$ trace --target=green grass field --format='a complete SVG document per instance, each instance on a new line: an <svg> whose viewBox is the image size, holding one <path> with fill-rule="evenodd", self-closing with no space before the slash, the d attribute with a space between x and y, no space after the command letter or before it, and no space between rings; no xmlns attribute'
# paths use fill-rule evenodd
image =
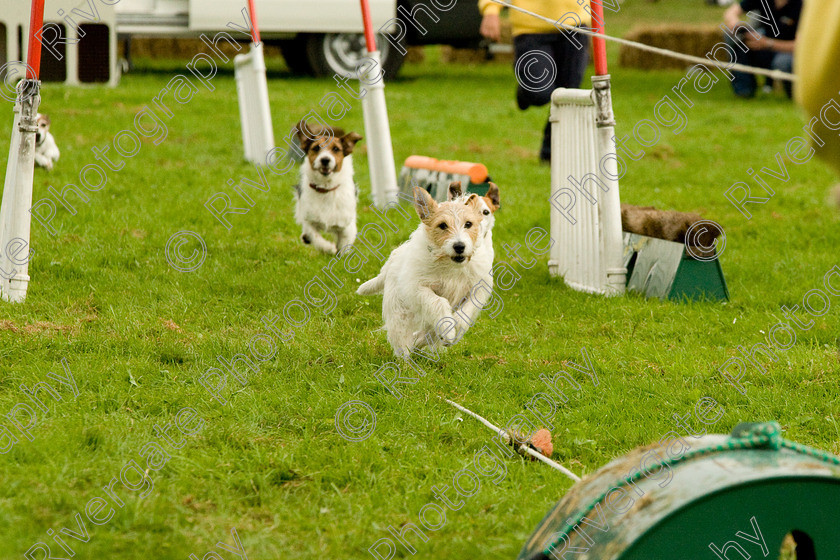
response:
<svg viewBox="0 0 840 560"><path fill-rule="evenodd" d="M791 176L766 205L752 205L749 222L723 196L730 184L748 179L746 168L774 167L774 156L805 122L799 110L779 94L745 102L734 99L724 79L705 95L689 90L686 128L677 136L664 128L660 142L621 179L622 202L699 212L723 225L728 240L721 261L732 298L727 304L659 302L634 295L608 300L572 291L548 273L544 256L530 269L506 258L501 244L523 243L528 229L549 224L549 168L537 164L537 149L547 109L516 110L512 69L508 65L448 66L438 62L433 48L427 63L407 66L386 91L397 162L412 154L485 162L503 197L494 232L497 261L507 260L521 275L497 317L482 316L465 338L436 361L421 362L426 374L397 401L373 376L393 355L379 327L381 298L360 298L354 289L379 270L374 259L355 275L340 271L335 306L328 315L314 309L310 320L261 367L243 387L230 378L223 407L197 381L217 360L248 351L249 339L266 330L260 317L279 313L330 260L300 243L290 193L297 174L269 175L270 193L253 192L254 206L225 229L203 206L231 178L256 178L253 167L243 163L235 85L230 67L185 105L172 105L167 137L158 146L147 140L120 171L109 171L107 184L73 215L58 206L55 237L33 222L30 291L25 305L0 304L0 425L12 426L5 415L26 398L19 389L71 369L79 397L61 387L62 402L50 400L29 441L19 434L15 448L0 457L0 558L20 558L36 542L50 543L55 557L63 553L47 532L78 528L74 516L80 512L90 536L88 543L65 537L79 559L199 559L220 540L232 547L231 528L236 528L249 559L372 558L365 550L394 527L417 522L420 509L490 440L490 432L436 398L448 397L502 424L545 386L538 377L567 369L583 386L553 417L555 459L582 476L614 458L677 429L673 416L689 414L698 398L712 396L726 411L711 431L726 434L739 421L778 420L790 439L840 454L837 385L840 299L806 331L798 329L796 342L761 374L753 367L745 373L746 397L724 382L716 370L742 346L752 347L782 318L781 306L800 305L806 291L821 287L840 246L839 214L824 201L836 179L819 160L787 167ZM517 458L506 460L506 476L496 485L488 478L425 544L413 539L420 558L513 558L546 511L571 487L571 481L546 467ZM36 170L35 200L78 180L79 169L93 161L92 147L108 144L185 64L138 61L141 71L126 75L117 89L44 87L42 109L49 114L63 155L52 173ZM84 508L131 459L145 466L140 450L185 407L195 408L205 427L185 441L159 470L147 472L154 488L130 491L117 481L113 491L125 504L102 526L88 523ZM653 119L653 106L685 73L648 73L612 67L617 134L628 134L640 119ZM290 77L279 62L271 61L269 90L277 141L305 114L335 87L332 81ZM195 272L177 272L164 259L165 242L178 230L197 231L207 243L207 261ZM337 434L334 417L342 402L364 400L375 410L378 425L370 439L351 443ZM366 143L362 140L356 155L356 178L363 191L358 223L381 222L370 209ZM563 363L580 362L585 347L599 378L598 386ZM361 106L357 103L336 125L364 134ZM394 248L418 225L415 216L387 241ZM0 153L7 154L12 105L6 104ZM712 22L720 11L701 7L693 10ZM639 2L640 21L655 9ZM236 554L215 549L227 560Z"/></svg>

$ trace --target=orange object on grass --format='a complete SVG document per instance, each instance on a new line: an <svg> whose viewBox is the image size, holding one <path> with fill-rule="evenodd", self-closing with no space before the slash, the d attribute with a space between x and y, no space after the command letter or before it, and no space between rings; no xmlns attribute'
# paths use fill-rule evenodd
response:
<svg viewBox="0 0 840 560"><path fill-rule="evenodd" d="M420 169L425 169L463 175L468 175L472 183L477 184L484 183L488 177L488 171L484 164L458 161L440 160L426 156L412 155L405 160L404 166L409 168Z"/></svg>
<svg viewBox="0 0 840 560"><path fill-rule="evenodd" d="M546 429L540 429L531 437L530 442L533 446L539 449L541 453L547 457L551 456L553 452L553 446L551 433Z"/></svg>

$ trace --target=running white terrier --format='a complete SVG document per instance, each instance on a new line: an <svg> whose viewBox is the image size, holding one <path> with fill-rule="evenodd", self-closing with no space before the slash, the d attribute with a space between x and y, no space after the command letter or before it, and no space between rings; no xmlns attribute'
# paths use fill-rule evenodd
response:
<svg viewBox="0 0 840 560"><path fill-rule="evenodd" d="M458 341L469 328L491 295L493 254L490 230L484 220L492 220L492 208L498 208L498 189L494 184L495 202L490 206L476 194L461 196L460 183L450 185L449 201L439 204L422 188L414 188L415 209L423 222L406 242L393 251L377 277L361 285L357 292L361 295L383 294L383 318L389 342L397 356L407 359L411 352L424 346L449 346ZM489 212L485 219L484 210Z"/></svg>
<svg viewBox="0 0 840 560"><path fill-rule="evenodd" d="M295 220L302 228L301 240L324 252L332 254L353 243L357 234L356 211L358 192L353 179L352 153L355 145L362 137L354 132L345 133L340 128L326 127L311 127L302 120L297 127L300 132L301 147L306 154L300 169L300 184L295 185ZM334 243L324 238L322 232L332 232L337 239Z"/></svg>

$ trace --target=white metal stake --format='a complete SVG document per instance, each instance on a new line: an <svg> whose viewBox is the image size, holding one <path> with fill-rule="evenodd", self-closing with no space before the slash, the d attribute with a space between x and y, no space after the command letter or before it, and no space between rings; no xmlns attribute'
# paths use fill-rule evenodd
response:
<svg viewBox="0 0 840 560"><path fill-rule="evenodd" d="M386 204L397 201L397 178L394 163L394 158L384 92L384 79L376 76L367 76L364 84L360 84L360 90L367 90L362 99L362 103L368 152L371 186L374 202L378 207L383 208ZM368 53L368 57L376 63L370 71L379 74L381 67L379 50Z"/></svg>
<svg viewBox="0 0 840 560"><path fill-rule="evenodd" d="M610 74L592 77L593 89L596 111L596 125L598 149L598 157L601 158L598 173L608 188L607 193L602 193L603 201L600 206L602 214L604 254L606 273L606 296L621 295L625 293L626 276L627 270L624 266L623 251L623 236L622 232L617 164L617 150L613 141L615 121L611 103ZM605 158L610 153L616 154L613 158Z"/></svg>
<svg viewBox="0 0 840 560"><path fill-rule="evenodd" d="M22 246L28 251L30 236L32 192L33 192L35 136L37 129L37 113L40 102L40 81L27 79L20 82L18 88L18 98L14 110L15 114L2 200L0 208L0 297L11 302L21 302L25 299L30 278L28 274L28 257L19 257L13 248Z"/></svg>

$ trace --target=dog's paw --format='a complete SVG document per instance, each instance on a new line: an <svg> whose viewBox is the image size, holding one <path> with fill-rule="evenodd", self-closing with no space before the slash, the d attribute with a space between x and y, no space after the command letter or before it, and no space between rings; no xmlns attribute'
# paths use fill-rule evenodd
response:
<svg viewBox="0 0 840 560"><path fill-rule="evenodd" d="M413 347L416 349L422 348L426 346L433 345L436 338L431 336L425 331L416 331L412 334L413 340Z"/></svg>
<svg viewBox="0 0 840 560"><path fill-rule="evenodd" d="M447 348L453 346L457 341L457 339L452 340L448 340L443 338L440 338L440 345Z"/></svg>
<svg viewBox="0 0 840 560"><path fill-rule="evenodd" d="M456 329L452 329L442 334L438 334L438 339L440 340L440 344L446 347L452 346L458 341L460 337L456 331Z"/></svg>

